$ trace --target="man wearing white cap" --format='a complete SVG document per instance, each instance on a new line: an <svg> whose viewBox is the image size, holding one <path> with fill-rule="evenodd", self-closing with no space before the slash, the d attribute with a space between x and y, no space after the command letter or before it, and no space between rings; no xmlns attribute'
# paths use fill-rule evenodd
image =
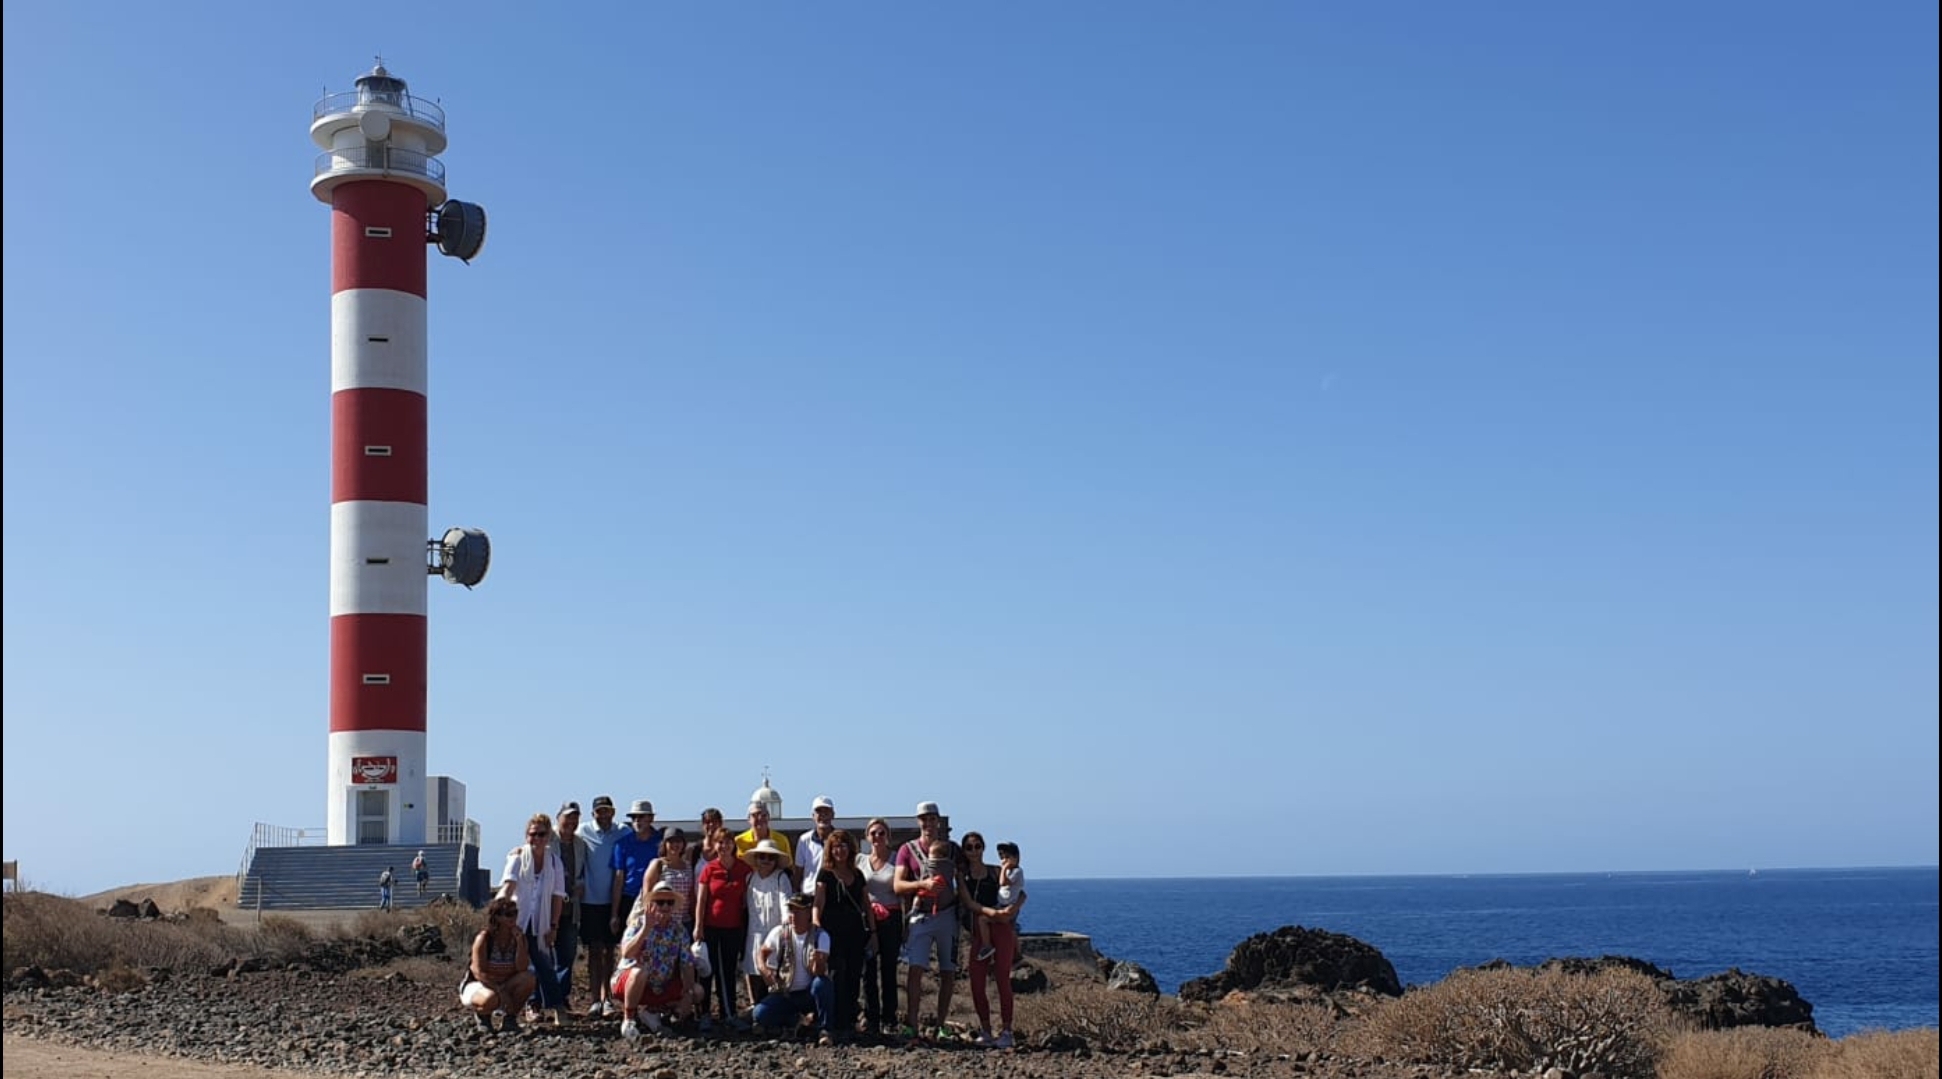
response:
<svg viewBox="0 0 1942 1079"><path fill-rule="evenodd" d="M897 895L913 906L905 908L912 912L904 948L904 961L908 965L906 1027L908 1036L919 1036L924 974L935 950L939 986L936 1019L940 1027L949 1013L957 968L958 923L961 877L957 870L958 852L946 837L938 804L928 801L918 803L915 814L919 822L920 836L898 848L893 883Z"/></svg>
<svg viewBox="0 0 1942 1079"><path fill-rule="evenodd" d="M797 867L799 887L806 891L812 887L822 866L825 841L834 830L835 811L832 800L826 796L818 795L812 804L812 813L815 823L813 829L802 833L795 848L794 860Z"/></svg>

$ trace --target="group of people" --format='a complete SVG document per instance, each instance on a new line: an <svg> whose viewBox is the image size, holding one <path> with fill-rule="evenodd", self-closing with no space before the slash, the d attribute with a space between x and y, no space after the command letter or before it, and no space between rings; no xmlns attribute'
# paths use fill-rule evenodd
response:
<svg viewBox="0 0 1942 1079"><path fill-rule="evenodd" d="M719 809L704 810L698 837L676 827L656 828L652 802L636 799L620 826L611 796L592 800L592 821L583 821L576 801L527 821L525 842L509 852L499 889L488 907L459 996L482 1030L517 1028L521 1012L566 1022L578 952L586 949L590 1018L620 1018L623 1038L659 1035L669 1020L706 1032L716 1028L782 1030L813 1024L820 1044L846 1043L859 1036L913 1039L940 1037L959 969L960 932L967 934L972 997L980 1028L973 1041L1000 1049L1013 1043L1011 970L1017 951L1017 918L1027 896L1017 845L997 843L995 865L986 862L986 840L976 831L953 843L935 802L917 804L918 838L892 847L890 826L881 818L868 821L861 838L834 826L835 806L822 796L811 807L815 825L795 840L771 830L767 803L749 803L746 831L731 831ZM938 979L936 1018L921 1027L925 969L934 969ZM1000 1021L994 1029L987 984L996 977ZM900 1019L897 967L907 965ZM738 995L745 991L751 1008L744 1020Z"/></svg>

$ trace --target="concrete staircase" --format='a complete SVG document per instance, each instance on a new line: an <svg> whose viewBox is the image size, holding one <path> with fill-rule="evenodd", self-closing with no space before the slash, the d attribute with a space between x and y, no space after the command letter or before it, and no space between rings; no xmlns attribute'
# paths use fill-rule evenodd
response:
<svg viewBox="0 0 1942 1079"><path fill-rule="evenodd" d="M256 848L239 887L238 907L265 910L376 909L379 901L378 877L387 866L393 870L393 909L421 907L445 894L475 905L484 900L477 848L462 844L423 844L430 878L425 897L419 896L411 865L420 845L272 846Z"/></svg>

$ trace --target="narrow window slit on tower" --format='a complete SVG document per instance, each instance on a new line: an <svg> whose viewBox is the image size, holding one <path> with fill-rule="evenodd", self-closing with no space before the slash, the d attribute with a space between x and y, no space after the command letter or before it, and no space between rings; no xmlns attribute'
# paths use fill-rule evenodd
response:
<svg viewBox="0 0 1942 1079"><path fill-rule="evenodd" d="M366 674L362 675L363 685L372 686L386 685L390 684L390 674Z"/></svg>
<svg viewBox="0 0 1942 1079"><path fill-rule="evenodd" d="M367 226L364 231L367 238L391 238L393 230L389 227L373 226Z"/></svg>
<svg viewBox="0 0 1942 1079"><path fill-rule="evenodd" d="M390 561L389 557L375 556L373 557L368 557L364 560L367 565L388 565Z"/></svg>
<svg viewBox="0 0 1942 1079"><path fill-rule="evenodd" d="M391 339L387 336L377 335L367 335L367 343L389 343Z"/></svg>
<svg viewBox="0 0 1942 1079"><path fill-rule="evenodd" d="M390 457L392 454L392 447L388 445L366 445L364 448L364 455L371 457Z"/></svg>

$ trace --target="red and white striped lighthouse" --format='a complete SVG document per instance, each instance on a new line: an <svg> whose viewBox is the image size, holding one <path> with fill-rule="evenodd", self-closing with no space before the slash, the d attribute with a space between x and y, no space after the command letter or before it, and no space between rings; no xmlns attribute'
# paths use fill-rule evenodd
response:
<svg viewBox="0 0 1942 1079"><path fill-rule="evenodd" d="M476 205L447 201L440 153L447 147L443 109L411 95L405 83L378 64L347 92L326 94L314 108L310 134L324 152L317 157L310 190L332 209L331 387L332 403L329 575L330 660L328 840L330 844L436 842L438 821L427 819L427 572L469 585L483 578L490 552L483 533L453 528L441 541L427 536L427 244L469 260L484 240L484 215Z"/></svg>

